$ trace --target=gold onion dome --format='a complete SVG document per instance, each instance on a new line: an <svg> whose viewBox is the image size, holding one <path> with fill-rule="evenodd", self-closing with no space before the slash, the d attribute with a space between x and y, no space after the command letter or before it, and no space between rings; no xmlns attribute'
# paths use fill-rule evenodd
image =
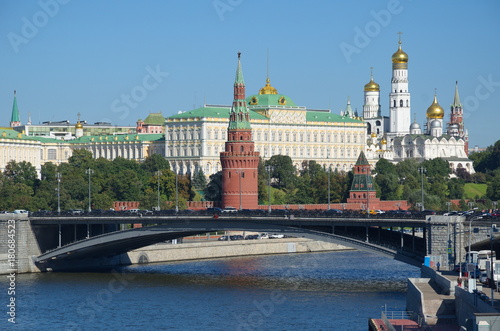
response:
<svg viewBox="0 0 500 331"><path fill-rule="evenodd" d="M373 138L377 137L377 134L373 132L371 134L372 139Z"/></svg>
<svg viewBox="0 0 500 331"><path fill-rule="evenodd" d="M364 86L364 90L365 92L370 91L380 91L380 85L375 82L374 81L372 76L371 79L369 83L368 83Z"/></svg>
<svg viewBox="0 0 500 331"><path fill-rule="evenodd" d="M83 129L83 126L81 122L79 121L78 121L75 126L75 129Z"/></svg>
<svg viewBox="0 0 500 331"><path fill-rule="evenodd" d="M262 88L260 89L259 94L278 94L277 89L271 86L270 84L270 80L268 77L266 80L266 85Z"/></svg>
<svg viewBox="0 0 500 331"><path fill-rule="evenodd" d="M383 139L382 137L381 144L387 144L387 141L385 137Z"/></svg>
<svg viewBox="0 0 500 331"><path fill-rule="evenodd" d="M434 95L434 100L430 107L427 110L426 114L427 118L442 119L444 116L444 111L442 107L438 104L436 95Z"/></svg>
<svg viewBox="0 0 500 331"><path fill-rule="evenodd" d="M392 62L395 63L407 63L408 61L408 55L402 49L401 45L401 41L399 41L399 47L397 51L392 55Z"/></svg>

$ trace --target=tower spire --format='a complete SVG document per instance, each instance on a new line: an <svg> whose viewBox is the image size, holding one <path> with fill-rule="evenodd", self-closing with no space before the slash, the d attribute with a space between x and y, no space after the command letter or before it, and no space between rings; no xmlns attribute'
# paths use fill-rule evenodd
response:
<svg viewBox="0 0 500 331"><path fill-rule="evenodd" d="M249 113L246 105L245 92L245 85L241 65L241 52L238 52L238 61L236 75L234 85L234 95L233 102L230 114L228 130L243 129L250 129L250 122Z"/></svg>
<svg viewBox="0 0 500 331"><path fill-rule="evenodd" d="M12 111L10 125L12 127L16 127L21 125L18 106L17 104L16 91L15 89L14 92L14 98Z"/></svg>
<svg viewBox="0 0 500 331"><path fill-rule="evenodd" d="M459 107L461 106L460 97L459 99L458 85L458 81L456 81L455 91L454 98L453 106L455 107Z"/></svg>

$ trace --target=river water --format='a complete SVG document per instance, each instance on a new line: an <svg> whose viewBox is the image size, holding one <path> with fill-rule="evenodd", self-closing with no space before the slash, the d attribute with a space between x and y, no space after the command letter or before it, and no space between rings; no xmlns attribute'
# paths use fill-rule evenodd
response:
<svg viewBox="0 0 500 331"><path fill-rule="evenodd" d="M104 272L23 274L16 277L16 324L8 323L7 306L9 298L6 294L9 286L5 276L0 282L4 311L0 329L33 330L367 330L368 318L380 318L382 310L405 310L406 278L419 276L419 269L381 256L359 251L336 252L246 257L130 266Z"/></svg>

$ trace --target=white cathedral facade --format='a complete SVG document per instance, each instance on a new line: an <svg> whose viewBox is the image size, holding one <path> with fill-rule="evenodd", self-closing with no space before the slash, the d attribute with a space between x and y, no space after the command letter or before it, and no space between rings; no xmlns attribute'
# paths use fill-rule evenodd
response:
<svg viewBox="0 0 500 331"><path fill-rule="evenodd" d="M411 122L411 101L408 83L408 55L402 50L401 41L399 41L399 47L392 57L392 71L391 90L389 94L389 116L381 115L380 94L380 85L374 82L372 74L370 81L364 88L364 95L363 118L367 125L367 146L366 155L369 160L375 161L384 158L396 163L409 158L414 158L418 160L425 160L437 158L441 158L449 162L453 171L459 168L464 168L470 173L474 173L473 162L468 157L468 131L464 128L463 117L463 111L458 92L458 83L456 84L453 104L451 108L450 120L445 128L444 117L444 109L439 105L436 94L432 103L426 112L426 121L423 131L417 121Z"/></svg>

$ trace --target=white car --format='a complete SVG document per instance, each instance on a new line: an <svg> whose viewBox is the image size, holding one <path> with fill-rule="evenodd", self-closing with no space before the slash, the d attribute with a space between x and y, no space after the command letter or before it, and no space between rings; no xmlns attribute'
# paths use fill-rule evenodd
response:
<svg viewBox="0 0 500 331"><path fill-rule="evenodd" d="M234 207L228 206L227 206L222 210L222 213L235 213L239 211Z"/></svg>

